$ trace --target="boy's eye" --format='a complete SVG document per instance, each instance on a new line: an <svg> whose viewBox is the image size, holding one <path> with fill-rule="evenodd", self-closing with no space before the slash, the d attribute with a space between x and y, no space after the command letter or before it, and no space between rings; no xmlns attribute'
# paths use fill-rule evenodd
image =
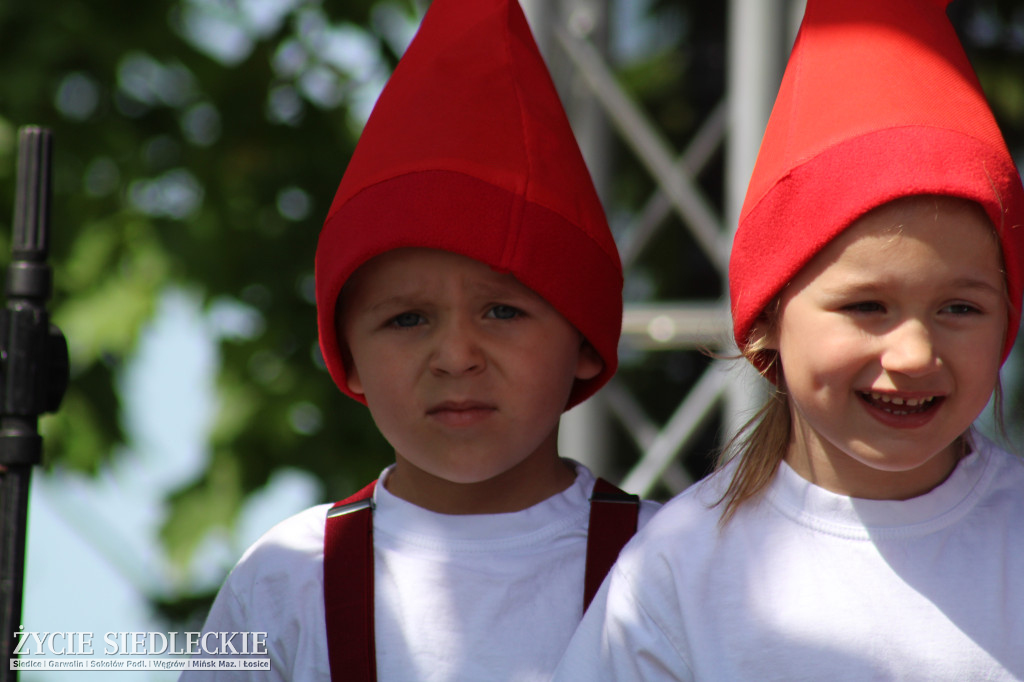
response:
<svg viewBox="0 0 1024 682"><path fill-rule="evenodd" d="M416 326L423 321L423 317L417 313L409 312L404 312L392 318L388 324L401 328L407 328Z"/></svg>
<svg viewBox="0 0 1024 682"><path fill-rule="evenodd" d="M954 303L946 306L941 311L958 316L976 314L982 312L979 308L973 305L966 303Z"/></svg>
<svg viewBox="0 0 1024 682"><path fill-rule="evenodd" d="M874 301L864 301L845 305L842 310L857 313L865 313L884 312L885 308L880 302Z"/></svg>
<svg viewBox="0 0 1024 682"><path fill-rule="evenodd" d="M513 319L521 315L521 311L511 306L499 304L491 308L488 312L488 317L505 320L509 319Z"/></svg>

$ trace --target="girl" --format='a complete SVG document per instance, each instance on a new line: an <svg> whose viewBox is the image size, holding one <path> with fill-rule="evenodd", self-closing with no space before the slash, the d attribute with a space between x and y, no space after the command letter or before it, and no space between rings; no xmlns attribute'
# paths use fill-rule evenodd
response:
<svg viewBox="0 0 1024 682"><path fill-rule="evenodd" d="M556 680L1024 680L1024 464L972 430L972 423L999 387L998 373L1019 330L1024 268L1024 188L944 9L938 0L810 0L759 155L734 245L730 277L736 343L773 386L772 399L734 443L720 471L671 501L624 551L577 632L556 674Z"/></svg>

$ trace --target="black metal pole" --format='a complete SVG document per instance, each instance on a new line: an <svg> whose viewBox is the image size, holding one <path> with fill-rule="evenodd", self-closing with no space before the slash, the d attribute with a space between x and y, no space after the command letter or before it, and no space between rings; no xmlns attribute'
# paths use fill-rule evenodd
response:
<svg viewBox="0 0 1024 682"><path fill-rule="evenodd" d="M6 305L0 313L0 633L3 667L0 671L0 681L17 680L17 670L13 669L15 638L21 615L29 488L32 467L41 462L42 440L37 430L38 415L56 410L66 389L68 378L68 359L66 342L58 329L50 324L45 304L52 291L52 273L48 264L49 218L51 191L52 134L44 128L26 127L19 132L18 168L11 262L7 270Z"/></svg>
<svg viewBox="0 0 1024 682"><path fill-rule="evenodd" d="M2 575L0 582L0 598L3 604L0 626L4 635L3 654L4 667L0 672L0 680L15 682L17 678L17 670L12 669L12 662L16 658L13 653L17 641L14 634L18 629L21 614L28 500L31 466L23 465L7 465L6 471L0 474L0 543L0 556Z"/></svg>

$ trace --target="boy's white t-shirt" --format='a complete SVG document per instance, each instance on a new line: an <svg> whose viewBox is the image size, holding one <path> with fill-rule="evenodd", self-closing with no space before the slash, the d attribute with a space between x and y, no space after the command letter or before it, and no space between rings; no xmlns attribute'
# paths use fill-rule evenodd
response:
<svg viewBox="0 0 1024 682"><path fill-rule="evenodd" d="M906 501L862 500L834 494L808 482L784 463L761 501L745 504L724 528L718 526L722 508L709 506L720 498L730 467L669 502L625 549L587 613L555 675L557 681L648 680L778 680L849 681L1024 680L1024 463L978 437L977 451L964 459L944 483L925 495Z"/></svg>
<svg viewBox="0 0 1024 682"><path fill-rule="evenodd" d="M378 680L496 680L507 681L548 680L581 617L589 500L595 479L586 467L576 464L577 478L568 489L521 512L487 515L448 515L431 512L393 496L379 483L375 489L374 534L375 619ZM266 632L271 671L186 672L181 679L269 682L273 680L330 681L323 599L323 543L326 512L330 505L317 505L278 524L247 550L219 592L204 627L204 632ZM649 520L658 505L644 501L640 513L640 526Z"/></svg>

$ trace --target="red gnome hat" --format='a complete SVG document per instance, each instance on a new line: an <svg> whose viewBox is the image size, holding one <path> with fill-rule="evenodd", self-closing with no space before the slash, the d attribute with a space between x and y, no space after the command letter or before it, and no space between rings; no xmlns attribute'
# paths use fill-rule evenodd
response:
<svg viewBox="0 0 1024 682"><path fill-rule="evenodd" d="M320 235L316 258L316 289L320 346L329 372L340 389L360 401L347 388L335 317L336 299L354 269L380 253L402 247L436 248L468 256L512 275L547 301L584 335L605 362L601 374L572 388L570 407L590 396L615 372L622 313L622 273L618 254L599 200L548 72L517 0L433 0L414 39L377 102L341 182Z"/></svg>
<svg viewBox="0 0 1024 682"><path fill-rule="evenodd" d="M948 195L975 201L984 208L1000 236L1012 309L1003 355L1009 354L1019 326L1024 272L1024 192L1018 172L945 10L949 0L810 0L770 118L741 213L729 267L735 340L742 349L758 316L792 278L826 244L868 210L900 197L918 194Z"/></svg>

